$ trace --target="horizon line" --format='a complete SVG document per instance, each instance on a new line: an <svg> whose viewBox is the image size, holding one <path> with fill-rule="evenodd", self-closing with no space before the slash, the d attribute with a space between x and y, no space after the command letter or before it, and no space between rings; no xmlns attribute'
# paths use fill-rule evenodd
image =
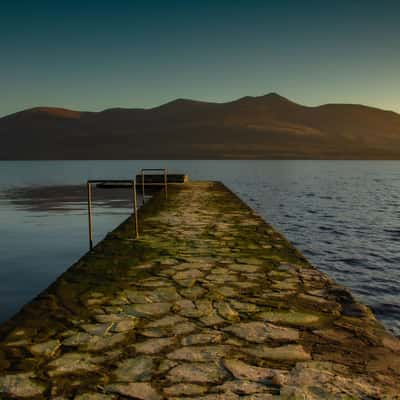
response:
<svg viewBox="0 0 400 400"><path fill-rule="evenodd" d="M247 99L257 99L274 96L281 99L300 106L308 108L317 108L330 105L339 105L358 106L375 109L400 115L400 111L396 111L391 109L382 108L361 103L330 102L313 105L308 105L294 101L287 97L283 96L276 92L270 92L260 95L247 95L226 101L209 101L190 98L178 97L154 106L146 107L140 107L118 106L101 109L96 111L79 109L62 106L40 105L22 109L5 115L0 115L0 119L12 116L24 112L44 109L61 110L79 113L100 113L112 110L134 110L149 111L180 101L209 104L221 105L238 102Z"/></svg>

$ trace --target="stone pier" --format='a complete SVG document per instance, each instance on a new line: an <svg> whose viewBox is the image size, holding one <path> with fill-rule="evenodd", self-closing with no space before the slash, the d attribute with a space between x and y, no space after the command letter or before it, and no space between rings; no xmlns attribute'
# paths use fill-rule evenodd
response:
<svg viewBox="0 0 400 400"><path fill-rule="evenodd" d="M62 275L59 279L0 328L0 398L64 399L87 400L139 399L143 400L180 399L224 400L305 399L400 399L400 341L385 330L366 306L355 301L350 292L316 269L280 234L258 216L222 184L213 181L170 185L168 200L158 194L140 210L141 237L135 241L131 218L127 220Z"/></svg>

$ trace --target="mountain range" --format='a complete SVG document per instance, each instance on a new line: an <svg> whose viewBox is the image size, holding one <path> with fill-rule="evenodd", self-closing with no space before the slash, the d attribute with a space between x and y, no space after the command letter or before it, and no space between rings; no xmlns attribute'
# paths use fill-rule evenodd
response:
<svg viewBox="0 0 400 400"><path fill-rule="evenodd" d="M400 159L400 114L361 105L345 104L329 104L313 107L298 104L275 93L271 93L263 96L255 97L247 96L231 102L217 103L180 99L149 109L112 108L99 112L83 112L51 107L36 107L0 118L0 160L29 159L246 159Z"/></svg>

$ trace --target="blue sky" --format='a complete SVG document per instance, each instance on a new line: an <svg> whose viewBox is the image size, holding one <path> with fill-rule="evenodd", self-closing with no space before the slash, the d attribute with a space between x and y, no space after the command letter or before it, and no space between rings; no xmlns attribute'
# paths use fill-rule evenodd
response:
<svg viewBox="0 0 400 400"><path fill-rule="evenodd" d="M0 116L34 106L44 105L94 111L112 107L152 107L179 97L211 101L227 101L247 95L261 95L273 91L300 103L311 105L333 102L360 103L400 112L400 1L275 1L183 1L88 1L84 2L71 1L20 1L1 5L0 21Z"/></svg>

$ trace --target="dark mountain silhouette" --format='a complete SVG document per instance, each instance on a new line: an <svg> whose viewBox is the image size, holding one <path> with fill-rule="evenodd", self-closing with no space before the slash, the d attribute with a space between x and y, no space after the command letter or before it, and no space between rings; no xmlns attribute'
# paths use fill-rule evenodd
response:
<svg viewBox="0 0 400 400"><path fill-rule="evenodd" d="M400 114L360 105L342 104L330 104L314 107L300 105L274 93L258 97L244 97L228 103L213 103L179 99L151 109L133 109L115 108L97 112L84 112L48 107L38 107L13 114L0 119L0 159L202 159L218 159L222 158L245 159L285 158L292 159L400 159Z"/></svg>

